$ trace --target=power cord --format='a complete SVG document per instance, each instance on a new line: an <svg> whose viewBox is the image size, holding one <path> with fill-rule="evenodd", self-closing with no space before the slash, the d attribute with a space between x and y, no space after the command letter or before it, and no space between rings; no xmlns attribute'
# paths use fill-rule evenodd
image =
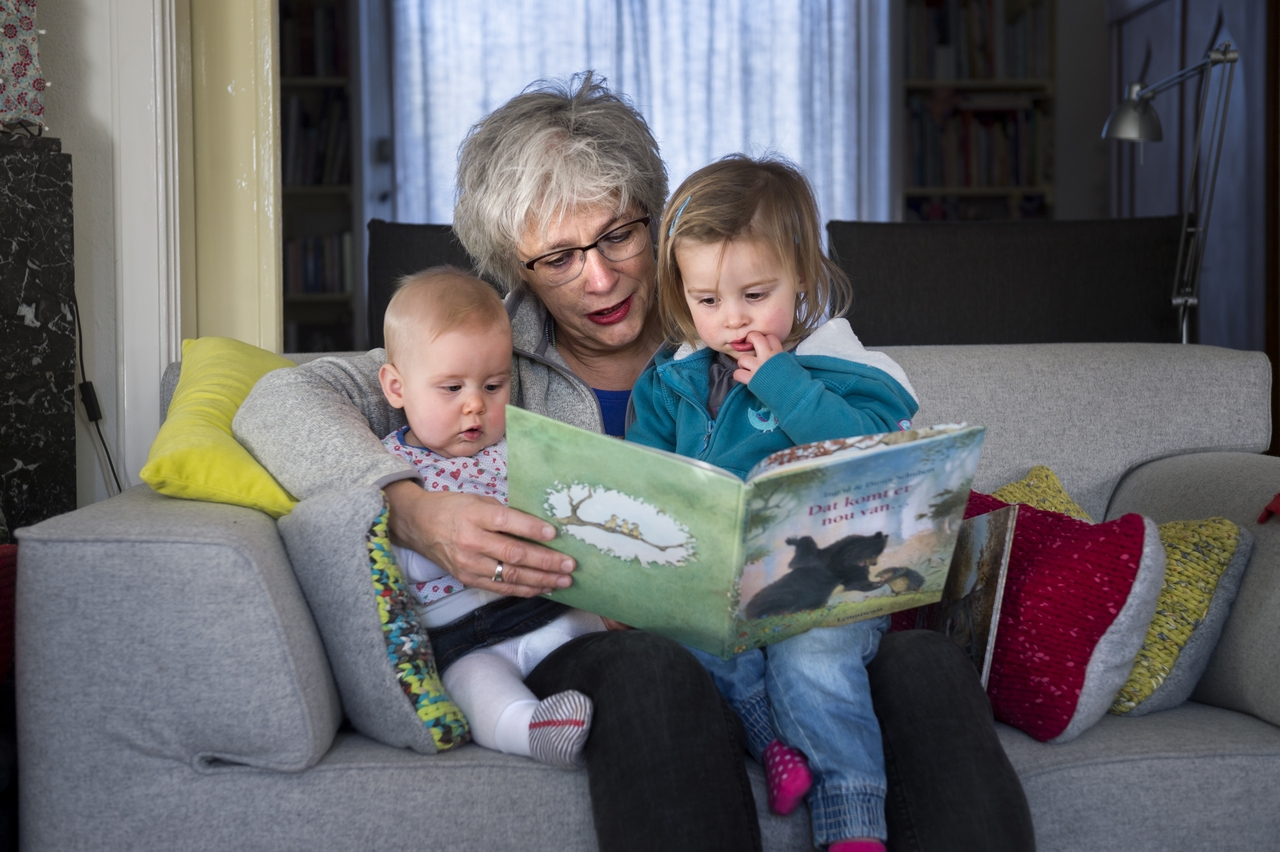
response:
<svg viewBox="0 0 1280 852"><path fill-rule="evenodd" d="M94 428L117 492L121 493L123 489L110 452L100 426L102 414L92 382L88 380L84 370L85 359L83 344L84 337L77 300L72 296L71 304L76 327L79 356L77 362L82 381L77 385L86 417Z"/></svg>

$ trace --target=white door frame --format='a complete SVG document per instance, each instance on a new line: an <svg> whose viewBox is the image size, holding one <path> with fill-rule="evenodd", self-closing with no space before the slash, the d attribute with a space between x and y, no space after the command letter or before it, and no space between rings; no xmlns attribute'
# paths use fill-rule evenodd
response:
<svg viewBox="0 0 1280 852"><path fill-rule="evenodd" d="M117 428L118 468L127 485L139 483L138 475L160 423L159 381L166 365L181 355L181 309L179 258L178 75L175 20L177 0L111 0L111 92L114 135L112 166L115 230Z"/></svg>

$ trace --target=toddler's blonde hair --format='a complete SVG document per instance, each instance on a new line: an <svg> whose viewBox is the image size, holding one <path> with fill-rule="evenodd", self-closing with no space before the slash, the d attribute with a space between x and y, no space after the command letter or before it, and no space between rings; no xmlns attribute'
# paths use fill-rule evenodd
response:
<svg viewBox="0 0 1280 852"><path fill-rule="evenodd" d="M798 296L791 335L783 343L788 347L814 330L827 314L841 317L851 305L852 291L846 274L822 252L818 209L810 185L798 168L781 158L754 159L735 153L702 168L687 177L668 201L660 222L657 265L659 313L667 337L673 343L696 343L699 339L684 293L684 285L674 251L681 240L705 245L741 239L755 241L769 248L798 280Z"/></svg>

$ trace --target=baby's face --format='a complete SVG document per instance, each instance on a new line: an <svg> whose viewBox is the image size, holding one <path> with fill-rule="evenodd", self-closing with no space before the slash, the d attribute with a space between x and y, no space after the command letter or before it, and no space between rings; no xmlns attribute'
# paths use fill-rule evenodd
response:
<svg viewBox="0 0 1280 852"><path fill-rule="evenodd" d="M401 377L404 408L411 431L406 437L410 443L428 448L445 457L472 456L502 439L505 429L505 407L510 398L512 350L511 336L507 329L489 330L461 327L442 334L430 342L418 342L395 366Z"/></svg>

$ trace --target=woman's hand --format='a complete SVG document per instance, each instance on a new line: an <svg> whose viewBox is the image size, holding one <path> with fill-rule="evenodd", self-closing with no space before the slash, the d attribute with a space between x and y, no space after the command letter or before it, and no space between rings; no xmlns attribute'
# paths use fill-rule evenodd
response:
<svg viewBox="0 0 1280 852"><path fill-rule="evenodd" d="M739 356L737 362L738 369L734 372L733 378L740 383L748 384L755 373L769 358L784 351L779 336L753 331L747 334L746 340L754 346L754 353L745 353Z"/></svg>
<svg viewBox="0 0 1280 852"><path fill-rule="evenodd" d="M492 498L454 492L427 492L412 479L391 483L384 490L390 506L389 527L393 542L420 552L444 568L465 585L514 596L530 597L570 585L574 561L565 555L521 539L550 540L555 537L555 527L541 520L504 506ZM492 580L498 563L503 565L502 584Z"/></svg>

